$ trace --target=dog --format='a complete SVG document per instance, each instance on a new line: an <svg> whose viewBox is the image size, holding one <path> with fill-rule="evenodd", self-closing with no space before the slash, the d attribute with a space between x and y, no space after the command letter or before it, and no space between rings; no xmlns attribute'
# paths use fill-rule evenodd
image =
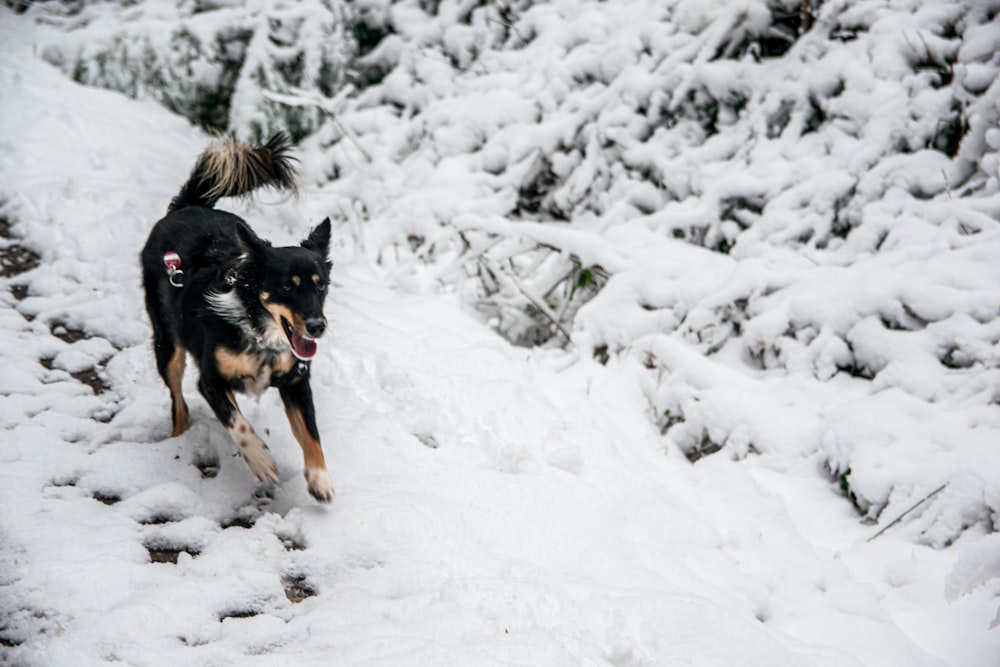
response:
<svg viewBox="0 0 1000 667"><path fill-rule="evenodd" d="M292 432L304 453L304 473L310 495L322 502L330 502L334 494L320 442L310 384L310 363L328 323L323 311L332 265L328 258L331 230L329 217L316 226L299 246L275 247L255 234L241 217L212 208L220 198L245 196L264 186L297 193L295 161L288 136L279 132L263 145L252 147L230 138L215 142L200 155L190 176L169 205L166 215L155 224L141 253L146 308L152 325L156 366L172 397L172 436L179 436L189 428L189 412L181 390L187 355L193 357L199 369L198 389L226 430L251 471L263 484L278 483L277 467L265 444L240 412L234 393L260 394L269 387L278 388Z"/></svg>

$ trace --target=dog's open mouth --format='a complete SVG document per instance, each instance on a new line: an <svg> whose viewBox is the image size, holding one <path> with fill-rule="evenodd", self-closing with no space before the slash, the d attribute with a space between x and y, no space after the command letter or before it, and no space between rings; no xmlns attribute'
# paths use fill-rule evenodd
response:
<svg viewBox="0 0 1000 667"><path fill-rule="evenodd" d="M317 343L312 339L299 334L283 316L281 322L292 348L294 355L301 360L309 360L313 358L317 351Z"/></svg>

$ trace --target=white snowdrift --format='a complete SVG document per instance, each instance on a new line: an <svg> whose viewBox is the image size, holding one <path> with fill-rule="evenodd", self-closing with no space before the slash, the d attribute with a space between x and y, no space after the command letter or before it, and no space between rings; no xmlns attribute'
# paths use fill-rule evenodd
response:
<svg viewBox="0 0 1000 667"><path fill-rule="evenodd" d="M902 44L947 50L928 27L961 13L949 3L822 5L818 25L867 26L844 50L804 35L781 62L712 56L743 49L734 36L767 26L761 3L634 2L556 2L525 7L514 23L445 1L431 17L414 2L365 6L387 13L396 32L369 56L392 63L384 80L346 103L340 118L373 157L370 164L329 124L300 148L308 188L300 201L226 203L276 243L296 242L325 214L338 219L330 331L313 366L321 429L338 497L329 509L311 502L301 476L301 461L276 395L243 403L248 417L270 442L282 474L275 490L258 489L187 376L194 426L181 438L169 438L169 399L153 367L138 275L138 250L208 138L155 104L75 85L32 52L60 34L0 9L0 197L12 240L39 253L37 268L0 280L0 477L0 659L18 665L542 664L547 665L992 665L1000 647L992 621L1000 592L992 531L997 523L997 251L995 165L965 144L946 165L937 150L888 155L898 138L931 137L941 98L913 78ZM513 304L561 270L600 267L609 277L585 304L572 303L568 349L514 347L462 310L482 286L465 275L459 231L494 264L507 252L517 269L495 303ZM747 97L745 110L720 108L714 136L682 113L673 127L653 118L733 87ZM804 132L809 96L843 75L845 87L820 130ZM517 211L521 185L542 165L558 179L533 212ZM971 28L956 56L969 76L993 63L973 43L990 39ZM989 97L982 94L968 134L988 145ZM853 188L846 239L829 212ZM765 140L785 91L791 99L786 129ZM695 91L689 99L653 99L665 90ZM877 525L862 523L844 493Z"/></svg>

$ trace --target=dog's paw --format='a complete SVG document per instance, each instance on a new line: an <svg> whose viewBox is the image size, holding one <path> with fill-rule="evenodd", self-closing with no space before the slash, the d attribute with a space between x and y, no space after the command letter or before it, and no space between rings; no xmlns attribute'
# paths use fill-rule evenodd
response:
<svg viewBox="0 0 1000 667"><path fill-rule="evenodd" d="M306 468L304 475L306 479L309 492L315 499L321 502L328 503L332 501L334 495L334 491L327 470L323 468Z"/></svg>
<svg viewBox="0 0 1000 667"><path fill-rule="evenodd" d="M248 443L245 447L241 441L240 453L252 473L262 482L266 484L273 485L277 484L279 480L277 465L262 442L255 446L256 443Z"/></svg>

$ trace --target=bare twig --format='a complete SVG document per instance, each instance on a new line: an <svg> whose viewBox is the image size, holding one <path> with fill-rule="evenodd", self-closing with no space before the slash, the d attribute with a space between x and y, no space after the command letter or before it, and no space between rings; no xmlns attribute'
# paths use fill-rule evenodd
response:
<svg viewBox="0 0 1000 667"><path fill-rule="evenodd" d="M356 137L340 121L334 108L334 101L314 96L304 91L295 90L296 95L286 95L266 90L262 90L263 95L267 98L280 104L299 107L308 106L315 107L328 114L341 132L345 135L364 157L365 161L369 163L373 161L372 157L364 148Z"/></svg>
<svg viewBox="0 0 1000 667"><path fill-rule="evenodd" d="M803 0L801 7L800 20L800 34L807 32L812 26L815 21L815 11L813 4L810 0ZM817 6L819 3L817 0Z"/></svg>
<svg viewBox="0 0 1000 667"><path fill-rule="evenodd" d="M516 18L509 6L501 5L497 9L498 20L488 16L486 21L498 23L508 30L512 31L519 41L522 48L528 44L519 32L514 24Z"/></svg>
<svg viewBox="0 0 1000 667"><path fill-rule="evenodd" d="M944 490L948 485L946 482L922 498L902 513L898 517L865 541L870 542L880 536L892 527L897 524L906 516L923 504Z"/></svg>
<svg viewBox="0 0 1000 667"><path fill-rule="evenodd" d="M541 313L553 324L564 337L568 343L572 343L570 334L558 320L556 316L546 304L541 300L535 297L521 281L514 275L508 273L499 268L495 270L490 267L489 262L484 256L478 256L479 264L488 271L496 279L500 282L507 282L523 295Z"/></svg>

